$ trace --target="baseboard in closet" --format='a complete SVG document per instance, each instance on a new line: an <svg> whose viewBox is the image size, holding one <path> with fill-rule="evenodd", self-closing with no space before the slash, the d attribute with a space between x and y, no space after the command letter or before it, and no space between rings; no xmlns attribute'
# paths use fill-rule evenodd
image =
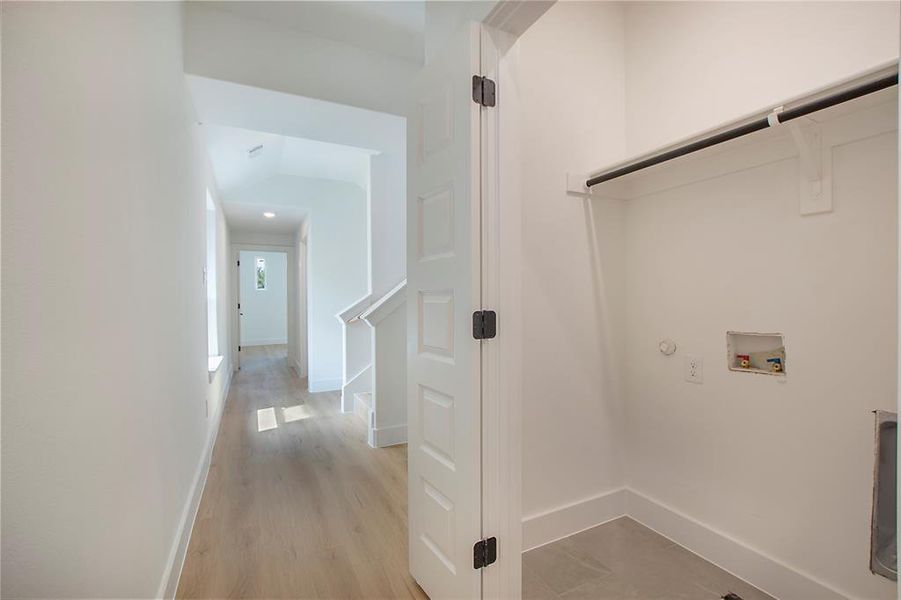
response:
<svg viewBox="0 0 901 600"><path fill-rule="evenodd" d="M845 600L848 596L819 580L657 501L645 495L628 488L621 488L528 517L523 520L523 552L527 551L591 528L622 516L628 516L745 581L777 598L815 598L819 600Z"/></svg>
<svg viewBox="0 0 901 600"><path fill-rule="evenodd" d="M843 600L848 597L819 580L763 553L725 534L638 492L629 489L627 493L626 512L628 516L727 571L775 597L784 599L803 598L815 598L819 600Z"/></svg>
<svg viewBox="0 0 901 600"><path fill-rule="evenodd" d="M625 515L627 489L619 488L579 501L523 518L522 537L523 551L527 551L544 545Z"/></svg>

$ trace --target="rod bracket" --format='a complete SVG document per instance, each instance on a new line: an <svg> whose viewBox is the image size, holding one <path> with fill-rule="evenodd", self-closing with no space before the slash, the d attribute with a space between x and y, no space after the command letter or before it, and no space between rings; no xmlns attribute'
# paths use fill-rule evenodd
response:
<svg viewBox="0 0 901 600"><path fill-rule="evenodd" d="M800 176L800 215L808 215L825 213L833 211L830 189L824 185L823 158L820 125L805 116L784 123L780 122L780 115L784 109L783 105L773 109L767 116L767 121L770 127L776 127L782 125L786 127L798 152Z"/></svg>
<svg viewBox="0 0 901 600"><path fill-rule="evenodd" d="M567 195L590 198L593 197L592 190L593 189L586 186L586 182L590 176L589 174L580 172L576 173L572 172L566 172L566 189Z"/></svg>
<svg viewBox="0 0 901 600"><path fill-rule="evenodd" d="M833 208L831 195L827 179L824 175L823 162L822 135L818 124L803 117L785 124L798 151L800 195L800 215L811 215L832 212Z"/></svg>

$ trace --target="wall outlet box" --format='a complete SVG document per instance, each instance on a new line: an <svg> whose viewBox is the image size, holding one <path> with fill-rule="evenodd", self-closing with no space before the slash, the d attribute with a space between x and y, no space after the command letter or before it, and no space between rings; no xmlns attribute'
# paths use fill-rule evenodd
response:
<svg viewBox="0 0 901 600"><path fill-rule="evenodd" d="M698 356L689 356L691 355L685 357L684 368L684 377L686 381L693 383L699 384L703 383L703 358Z"/></svg>

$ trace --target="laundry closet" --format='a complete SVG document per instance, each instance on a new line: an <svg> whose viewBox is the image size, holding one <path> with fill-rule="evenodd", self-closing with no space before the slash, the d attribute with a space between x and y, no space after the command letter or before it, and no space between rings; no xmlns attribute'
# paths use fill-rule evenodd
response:
<svg viewBox="0 0 901 600"><path fill-rule="evenodd" d="M896 599L896 415L898 408L898 2L557 2L521 36L506 57L515 90L499 82L499 105L504 111L504 90L515 95L522 214L522 486L524 598L667 598Z"/></svg>

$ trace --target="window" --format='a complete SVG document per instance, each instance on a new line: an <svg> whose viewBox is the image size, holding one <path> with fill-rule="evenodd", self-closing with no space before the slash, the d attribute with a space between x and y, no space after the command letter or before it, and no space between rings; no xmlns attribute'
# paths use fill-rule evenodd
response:
<svg viewBox="0 0 901 600"><path fill-rule="evenodd" d="M264 291L267 289L266 272L266 263L265 258L257 257L255 260L256 284L256 290L260 291Z"/></svg>
<svg viewBox="0 0 901 600"><path fill-rule="evenodd" d="M217 229L216 207L208 189L206 195L206 231L206 266L205 270L207 297L207 316L208 356L219 356L218 337L217 298L216 271L217 243L216 235Z"/></svg>

